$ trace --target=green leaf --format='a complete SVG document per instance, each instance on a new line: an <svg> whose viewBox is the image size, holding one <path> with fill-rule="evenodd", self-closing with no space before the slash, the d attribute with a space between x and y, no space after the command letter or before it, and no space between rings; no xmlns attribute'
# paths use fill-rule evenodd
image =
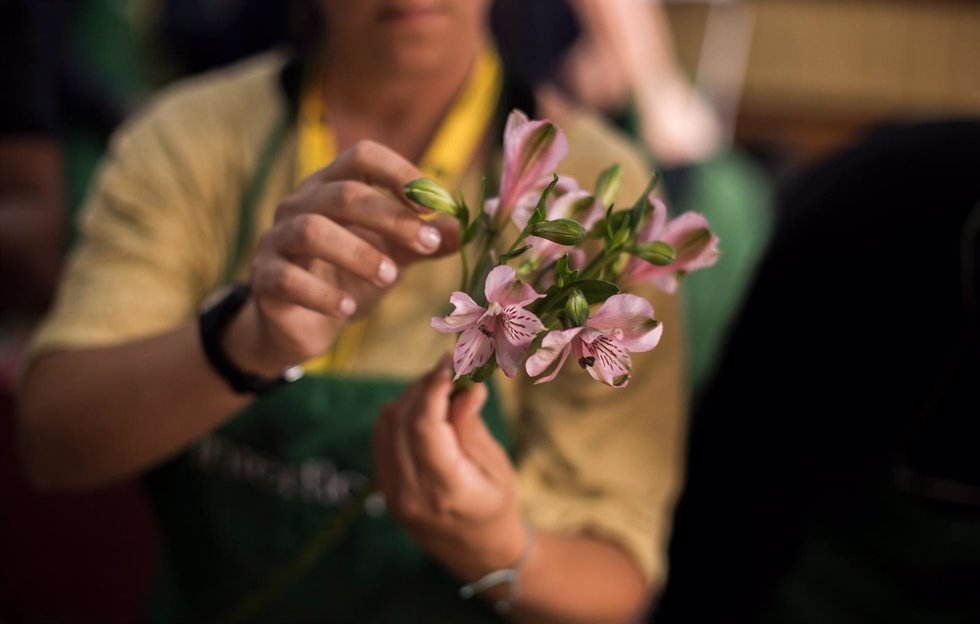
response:
<svg viewBox="0 0 980 624"><path fill-rule="evenodd" d="M477 216L465 229L462 234L461 240L461 244L465 245L474 240L479 232L479 230L483 217Z"/></svg>
<svg viewBox="0 0 980 624"><path fill-rule="evenodd" d="M613 239L614 228L612 222L614 214L622 214L620 213L613 213L613 206L610 205L607 209L605 217L602 220L605 236L607 244L611 243Z"/></svg>
<svg viewBox="0 0 980 624"><path fill-rule="evenodd" d="M622 173L622 168L618 163L613 165L602 171L599 176L596 183L595 197L599 200L604 207L608 207L612 205L617 197L621 187Z"/></svg>
<svg viewBox="0 0 980 624"><path fill-rule="evenodd" d="M468 205L464 194L460 191L460 200L458 205L459 209L459 214L457 215L457 219L460 224L461 229L464 231L469 223L470 214Z"/></svg>
<svg viewBox="0 0 980 624"><path fill-rule="evenodd" d="M629 219L622 219L622 220L612 239L608 245L608 250L616 250L621 248L628 243L633 236L633 229L631 228ZM623 212L618 214L628 215L628 213Z"/></svg>
<svg viewBox="0 0 980 624"><path fill-rule="evenodd" d="M631 229L635 230L639 225L644 214L651 205L648 199L649 195L657 185L659 178L658 174L654 172L644 192L636 202L630 211L630 223Z"/></svg>
<svg viewBox="0 0 980 624"><path fill-rule="evenodd" d="M590 305L603 302L613 295L619 294L620 288L614 283L602 280L590 279L571 281L566 288L576 288L580 291Z"/></svg>
<svg viewBox="0 0 980 624"><path fill-rule="evenodd" d="M546 212L547 200L558 181L558 176L554 174L552 179L548 186L544 189L529 220L526 230L535 224L545 220L546 216Z"/></svg>
<svg viewBox="0 0 980 624"><path fill-rule="evenodd" d="M504 264L511 259L521 255L531 248L531 245L526 245L519 248L508 252L501 255L498 261L498 265Z"/></svg>
<svg viewBox="0 0 980 624"><path fill-rule="evenodd" d="M578 272L571 269L569 264L570 259L568 254L565 254L559 258L554 267L555 283L559 288L563 286L570 281L576 279Z"/></svg>

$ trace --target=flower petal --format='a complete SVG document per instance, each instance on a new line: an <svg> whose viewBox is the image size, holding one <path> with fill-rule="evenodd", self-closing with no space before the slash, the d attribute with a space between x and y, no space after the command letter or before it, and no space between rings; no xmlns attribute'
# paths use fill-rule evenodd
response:
<svg viewBox="0 0 980 624"><path fill-rule="evenodd" d="M607 299L592 318L587 321L587 326L605 332L613 332L622 333L619 342L626 350L633 352L649 351L658 345L663 331L662 324L655 320L653 307L646 299L632 294L618 294Z"/></svg>
<svg viewBox="0 0 980 624"><path fill-rule="evenodd" d="M653 211L645 227L642 228L638 234L638 242L645 243L663 239L663 232L667 223L668 215L667 205L652 193L648 195L648 201L653 205Z"/></svg>
<svg viewBox="0 0 980 624"><path fill-rule="evenodd" d="M646 280L657 289L668 294L672 294L676 292L679 284L677 277L673 272L652 275Z"/></svg>
<svg viewBox="0 0 980 624"><path fill-rule="evenodd" d="M672 245L676 249L677 259L669 266L675 271L683 271L688 272L713 265L719 259L718 244L718 237L711 233L706 219L703 215L693 212L688 212L679 216L666 225L662 234L662 240Z"/></svg>
<svg viewBox="0 0 980 624"><path fill-rule="evenodd" d="M472 327L462 332L454 350L454 368L457 378L475 370L487 362L493 352L493 338L484 334L479 327Z"/></svg>
<svg viewBox="0 0 980 624"><path fill-rule="evenodd" d="M530 121L522 112L515 109L509 114L504 133L504 160L501 178L500 195L501 214L496 215L501 220L506 219L520 197L557 168L557 164L564 158L568 150L568 143L562 131L547 120Z"/></svg>
<svg viewBox="0 0 980 624"><path fill-rule="evenodd" d="M484 291L488 302L494 302L503 307L514 305L521 307L545 295L539 294L530 286L517 280L514 268L508 265L500 265L491 270L486 279Z"/></svg>
<svg viewBox="0 0 980 624"><path fill-rule="evenodd" d="M525 369L529 376L535 377L543 373L558 359L557 363L551 373L535 381L535 383L544 383L552 381L561 369L572 349L571 344L573 340L584 328L579 327L566 330L549 332L543 340L541 346L526 362Z"/></svg>
<svg viewBox="0 0 980 624"><path fill-rule="evenodd" d="M579 361L580 365L595 379L613 387L624 387L628 385L631 365L631 360L627 351L615 338L608 334L599 332L590 335L588 331L583 333L583 340L580 344L582 355Z"/></svg>
<svg viewBox="0 0 980 624"><path fill-rule="evenodd" d="M509 377L514 377L519 367L526 350L526 345L515 345L511 343L504 337L503 332L498 331L494 339L494 348L497 361L502 371Z"/></svg>
<svg viewBox="0 0 980 624"><path fill-rule="evenodd" d="M455 308L451 314L445 317L432 317L431 322L432 328L442 333L455 333L463 331L478 321L487 310L480 306L468 295L460 291L454 291L450 298L450 302Z"/></svg>
<svg viewBox="0 0 980 624"><path fill-rule="evenodd" d="M498 315L497 320L499 332L503 334L507 341L516 346L526 347L539 333L545 329L538 317L529 311L517 306L512 305L505 308L502 314Z"/></svg>

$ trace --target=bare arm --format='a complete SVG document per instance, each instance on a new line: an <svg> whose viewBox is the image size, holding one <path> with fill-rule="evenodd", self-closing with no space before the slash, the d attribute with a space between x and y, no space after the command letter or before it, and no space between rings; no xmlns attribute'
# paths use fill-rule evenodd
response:
<svg viewBox="0 0 980 624"><path fill-rule="evenodd" d="M200 347L195 323L187 323L172 332L116 347L55 353L40 358L32 367L24 383L21 409L22 445L30 476L41 487L75 488L97 485L138 471L173 454L221 423L248 400L231 392L206 361Z"/></svg>
<svg viewBox="0 0 980 624"><path fill-rule="evenodd" d="M400 265L455 247L453 226L439 220L423 223L415 209L374 189L372 183L399 193L403 183L419 175L415 167L383 146L364 142L344 152L330 166L311 176L297 192L281 201L274 224L262 237L252 269L252 297L228 328L222 339L229 358L244 370L271 377L295 362L302 362L327 350L350 317L369 311L396 280ZM27 373L21 398L20 424L27 471L38 484L51 488L80 488L131 475L168 458L228 419L249 401L232 393L206 360L198 338L197 322L186 322L169 332L117 346L63 351L40 357Z"/></svg>
<svg viewBox="0 0 980 624"><path fill-rule="evenodd" d="M715 113L694 89L679 67L667 16L662 5L641 3L630 0L575 0L571 3L585 26L587 47L580 49L566 69L573 88L582 101L598 106L623 105L623 101L616 102L616 93L623 98L631 91L639 116L641 135L658 160L670 164L681 164L705 158L717 148L721 138L720 123Z"/></svg>

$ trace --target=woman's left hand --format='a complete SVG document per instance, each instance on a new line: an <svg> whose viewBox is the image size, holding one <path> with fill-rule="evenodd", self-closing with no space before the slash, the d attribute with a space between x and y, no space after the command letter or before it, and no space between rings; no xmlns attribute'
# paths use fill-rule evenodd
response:
<svg viewBox="0 0 980 624"><path fill-rule="evenodd" d="M515 472L504 450L493 437L482 420L480 410L487 398L486 386L474 385L451 396L453 390L448 359L444 358L435 369L409 386L398 400L384 407L375 426L372 439L375 473L389 509L421 547L464 581L472 581L493 570L511 566L521 557L527 537L520 507Z"/></svg>

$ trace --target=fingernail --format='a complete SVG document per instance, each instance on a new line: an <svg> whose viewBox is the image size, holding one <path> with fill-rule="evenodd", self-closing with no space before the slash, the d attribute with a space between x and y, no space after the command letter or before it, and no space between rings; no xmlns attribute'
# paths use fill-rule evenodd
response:
<svg viewBox="0 0 980 624"><path fill-rule="evenodd" d="M357 307L356 303L352 298L348 297L344 297L339 304L339 308L342 313L347 316L352 316L356 311Z"/></svg>
<svg viewBox="0 0 980 624"><path fill-rule="evenodd" d="M397 277L397 269L394 263L389 258L384 258L379 265L377 273L378 279L382 284L389 285L395 281Z"/></svg>
<svg viewBox="0 0 980 624"><path fill-rule="evenodd" d="M433 251L437 249L441 243L441 234L435 227L424 225L419 228L417 236L419 242L423 249L429 251Z"/></svg>

